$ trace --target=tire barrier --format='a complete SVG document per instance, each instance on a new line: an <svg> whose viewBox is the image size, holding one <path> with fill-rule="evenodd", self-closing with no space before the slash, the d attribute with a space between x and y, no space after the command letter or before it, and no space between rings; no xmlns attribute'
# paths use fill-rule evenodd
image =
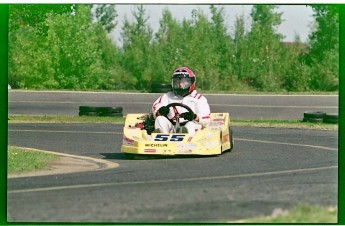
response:
<svg viewBox="0 0 345 226"><path fill-rule="evenodd" d="M337 114L326 114L324 117L323 122L325 123L338 124L338 118L339 118Z"/></svg>
<svg viewBox="0 0 345 226"><path fill-rule="evenodd" d="M304 115L303 122L323 122L323 119L326 114L327 113L321 112L304 112Z"/></svg>
<svg viewBox="0 0 345 226"><path fill-rule="evenodd" d="M103 107L85 106L79 106L79 116L94 116L113 117L123 117L123 108L121 107Z"/></svg>
<svg viewBox="0 0 345 226"><path fill-rule="evenodd" d="M330 123L337 124L338 122L338 115L334 114L327 114L323 112L304 112L304 115L303 122L307 122L324 123Z"/></svg>
<svg viewBox="0 0 345 226"><path fill-rule="evenodd" d="M153 93L165 93L171 91L172 91L172 89L171 84L163 83L152 83L150 92Z"/></svg>

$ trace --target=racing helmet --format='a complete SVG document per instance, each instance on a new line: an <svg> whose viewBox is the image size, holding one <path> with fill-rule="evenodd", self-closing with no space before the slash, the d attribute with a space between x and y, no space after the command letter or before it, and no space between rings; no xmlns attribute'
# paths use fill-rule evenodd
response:
<svg viewBox="0 0 345 226"><path fill-rule="evenodd" d="M173 92L178 95L183 96L185 96L191 93L195 89L195 85L196 77L192 70L186 67L178 67L178 68L174 70L172 77L172 86Z"/></svg>

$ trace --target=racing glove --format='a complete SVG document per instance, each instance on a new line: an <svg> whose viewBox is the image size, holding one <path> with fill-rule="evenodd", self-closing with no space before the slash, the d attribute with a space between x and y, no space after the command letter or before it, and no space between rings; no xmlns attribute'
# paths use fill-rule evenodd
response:
<svg viewBox="0 0 345 226"><path fill-rule="evenodd" d="M189 112L184 112L186 113L182 113L181 116L185 119L191 121L197 118L197 115L193 113Z"/></svg>
<svg viewBox="0 0 345 226"><path fill-rule="evenodd" d="M163 116L167 116L169 112L169 108L165 107L167 106L162 106L164 107L159 108L158 113L159 111L159 114Z"/></svg>

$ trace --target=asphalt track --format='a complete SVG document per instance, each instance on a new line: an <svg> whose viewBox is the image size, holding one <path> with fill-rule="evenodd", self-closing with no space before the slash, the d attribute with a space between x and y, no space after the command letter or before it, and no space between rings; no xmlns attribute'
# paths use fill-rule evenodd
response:
<svg viewBox="0 0 345 226"><path fill-rule="evenodd" d="M9 222L103 222L162 223L219 223L234 222L246 218L269 215L277 208L288 209L299 204L327 206L336 206L338 201L338 131L327 131L291 129L237 127L233 128L235 135L235 146L232 152L214 157L186 157L144 158L136 160L126 160L120 150L122 131L122 125L92 124L24 124L9 124L8 137L8 145L27 147L104 160L118 164L118 167L100 170L43 176L15 178L8 179L8 189L7 202Z"/></svg>
<svg viewBox="0 0 345 226"><path fill-rule="evenodd" d="M9 90L8 101L9 114L48 115L78 115L79 106L83 105L92 106L109 106L114 107L123 106L123 114L132 113L144 113L149 112L153 102L162 94L152 93L142 93L144 94L132 93L100 92L87 93L85 92L68 92L24 91ZM331 114L338 114L338 95L247 95L233 94L235 95L208 94L207 97L212 112L229 112L233 119L282 119L299 120L303 119L303 113L307 111L313 112L320 111Z"/></svg>

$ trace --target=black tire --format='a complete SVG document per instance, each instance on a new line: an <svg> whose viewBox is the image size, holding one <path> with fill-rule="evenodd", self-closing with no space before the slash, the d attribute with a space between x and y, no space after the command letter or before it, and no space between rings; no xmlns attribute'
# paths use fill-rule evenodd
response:
<svg viewBox="0 0 345 226"><path fill-rule="evenodd" d="M125 153L125 159L130 160L136 159L135 158L136 155L131 153Z"/></svg>
<svg viewBox="0 0 345 226"><path fill-rule="evenodd" d="M123 108L121 107L100 107L99 106L98 111L103 114L104 113L121 113L123 112Z"/></svg>
<svg viewBox="0 0 345 226"><path fill-rule="evenodd" d="M303 122L306 122L319 123L323 122L324 116L327 114L323 112L304 112L304 115Z"/></svg>
<svg viewBox="0 0 345 226"><path fill-rule="evenodd" d="M338 124L338 119L324 119L323 122L325 123L334 124Z"/></svg>
<svg viewBox="0 0 345 226"><path fill-rule="evenodd" d="M97 112L99 111L99 107L87 106L79 106L79 111L82 112Z"/></svg>
<svg viewBox="0 0 345 226"><path fill-rule="evenodd" d="M98 116L117 117L123 117L122 110L123 112L123 108L121 107L104 107L86 106L79 106L79 116Z"/></svg>
<svg viewBox="0 0 345 226"><path fill-rule="evenodd" d="M336 114L326 114L323 119L323 122L326 123L334 124L338 124L339 116Z"/></svg>
<svg viewBox="0 0 345 226"><path fill-rule="evenodd" d="M108 117L123 117L123 113L103 113L99 114L99 116Z"/></svg>
<svg viewBox="0 0 345 226"><path fill-rule="evenodd" d="M323 122L326 123L334 124L338 124L338 122L339 116L336 114L326 114L323 119Z"/></svg>
<svg viewBox="0 0 345 226"><path fill-rule="evenodd" d="M324 117L324 119L333 119L334 121L334 119L338 120L339 116L336 114L326 114Z"/></svg>
<svg viewBox="0 0 345 226"><path fill-rule="evenodd" d="M308 119L312 119L314 118L321 119L319 118L323 119L326 114L327 113L321 112L304 112L304 118Z"/></svg>
<svg viewBox="0 0 345 226"><path fill-rule="evenodd" d="M322 123L324 119L322 118L305 118L304 117L303 122L309 122L318 123Z"/></svg>
<svg viewBox="0 0 345 226"><path fill-rule="evenodd" d="M99 116L99 114L100 113L91 111L87 112L81 111L80 113L79 111L79 116Z"/></svg>

